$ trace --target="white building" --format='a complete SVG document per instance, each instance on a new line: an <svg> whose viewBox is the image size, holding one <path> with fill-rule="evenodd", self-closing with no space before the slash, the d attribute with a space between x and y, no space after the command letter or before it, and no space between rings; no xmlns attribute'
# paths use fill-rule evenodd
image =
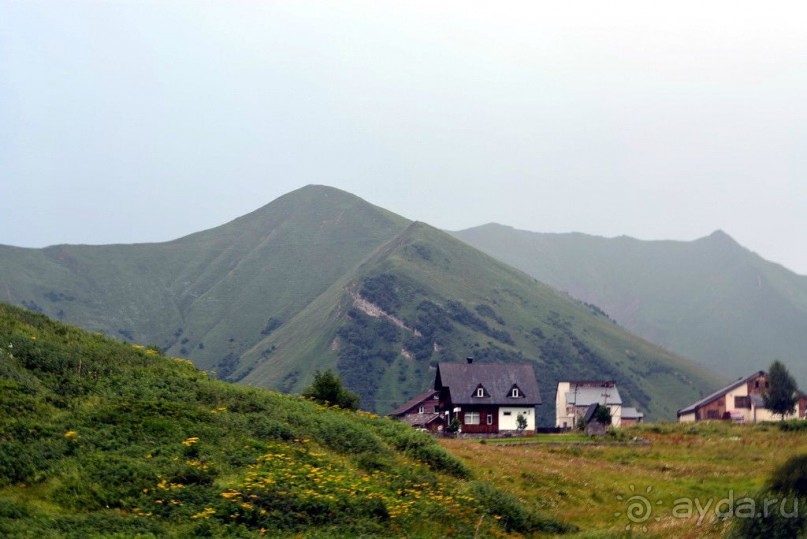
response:
<svg viewBox="0 0 807 539"><path fill-rule="evenodd" d="M612 425L616 427L621 426L622 412L622 400L614 381L560 381L558 385L556 396L556 427L563 428L575 428L579 418L584 416L588 407L593 404L597 403L608 408L611 414Z"/></svg>
<svg viewBox="0 0 807 539"><path fill-rule="evenodd" d="M751 423L766 421L778 421L782 418L766 408L762 394L769 386L766 371L758 371L747 377L739 379L731 384L678 411L678 422L690 422L706 420L731 420L736 422ZM784 419L804 418L807 405L807 397L800 392L795 414L786 415Z"/></svg>

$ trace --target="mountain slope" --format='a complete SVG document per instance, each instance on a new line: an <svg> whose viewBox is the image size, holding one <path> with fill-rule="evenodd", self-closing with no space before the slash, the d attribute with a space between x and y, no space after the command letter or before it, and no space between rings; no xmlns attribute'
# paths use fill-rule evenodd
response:
<svg viewBox="0 0 807 539"><path fill-rule="evenodd" d="M403 219L341 191L311 185L287 195L254 212L222 226L166 243L99 246L61 245L38 250L0 246L0 287L6 300L87 328L136 342L157 344L170 354L192 357L195 363L204 369L215 369L226 378L240 355L262 337L295 315L378 246L407 225Z"/></svg>
<svg viewBox="0 0 807 539"><path fill-rule="evenodd" d="M66 326L25 310L0 304L0 536L5 537L354 537L498 536L506 532L562 532L569 527L537 514L511 496L480 481L471 481L464 465L445 452L433 438L389 419L320 406L303 399L212 380L187 362Z"/></svg>
<svg viewBox="0 0 807 539"><path fill-rule="evenodd" d="M534 361L545 403L540 410L543 424L554 421L554 392L558 379L604 378L617 380L624 395L654 418L673 418L678 406L719 382L715 376L628 333L593 308L577 302L426 224L414 223L371 256L352 277L337 283L311 306L243 357L244 382L298 391L307 371L318 365L337 368L348 386L361 393L363 406L387 411L433 382L436 363L473 355L477 361L500 362ZM315 326L325 330L315 338L303 339ZM317 363L305 365L313 357Z"/></svg>
<svg viewBox="0 0 807 539"><path fill-rule="evenodd" d="M452 233L467 243L583 301L598 305L621 324L640 335L681 355L695 359L710 368L734 377L767 367L774 358L784 361L802 384L807 386L807 364L804 351L807 347L807 277L798 275L747 250L721 231L692 242L666 241L642 241L624 237L609 239L581 234L544 234L522 231L494 224Z"/></svg>
<svg viewBox="0 0 807 539"><path fill-rule="evenodd" d="M654 418L673 418L676 409L698 398L723 380L625 332L595 309L582 305L428 225L410 222L340 190L311 185L287 195L254 212L225 225L167 243L100 246L57 246L39 250L0 247L0 289L18 304L127 341L158 345L169 353L190 358L199 368L215 370L220 378L293 392L303 389L316 369L334 368L351 390L361 393L363 408L385 412L432 384L435 362L475 356L481 361L535 361L546 405L541 408L544 424L553 416L555 384L559 378L616 378L624 396Z"/></svg>

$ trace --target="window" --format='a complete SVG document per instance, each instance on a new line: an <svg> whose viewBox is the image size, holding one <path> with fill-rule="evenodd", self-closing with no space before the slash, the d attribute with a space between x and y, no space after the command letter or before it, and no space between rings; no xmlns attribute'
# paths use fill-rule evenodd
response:
<svg viewBox="0 0 807 539"><path fill-rule="evenodd" d="M734 401L734 408L750 408L750 401L749 397L745 396L735 396Z"/></svg>
<svg viewBox="0 0 807 539"><path fill-rule="evenodd" d="M487 425L493 425L493 414L489 413L487 415Z"/></svg>
<svg viewBox="0 0 807 539"><path fill-rule="evenodd" d="M476 391L476 396L479 397L484 397L484 390L482 387L478 387Z"/></svg>
<svg viewBox="0 0 807 539"><path fill-rule="evenodd" d="M480 425L480 416L479 412L465 412L464 417L464 424L469 425Z"/></svg>
<svg viewBox="0 0 807 539"><path fill-rule="evenodd" d="M511 396L514 397L519 397L520 395L519 390L517 387L513 387L511 392Z"/></svg>
<svg viewBox="0 0 807 539"><path fill-rule="evenodd" d="M511 416L511 411L504 411L503 414L505 416Z"/></svg>
<svg viewBox="0 0 807 539"><path fill-rule="evenodd" d="M759 382L759 380L758 380L756 381L755 382L755 388L759 388L760 387Z"/></svg>
<svg viewBox="0 0 807 539"><path fill-rule="evenodd" d="M419 405L418 412L419 414L423 414L425 411L425 407L421 405L420 407Z"/></svg>
<svg viewBox="0 0 807 539"><path fill-rule="evenodd" d="M718 419L720 418L719 411L717 410L708 410L707 413L707 419Z"/></svg>

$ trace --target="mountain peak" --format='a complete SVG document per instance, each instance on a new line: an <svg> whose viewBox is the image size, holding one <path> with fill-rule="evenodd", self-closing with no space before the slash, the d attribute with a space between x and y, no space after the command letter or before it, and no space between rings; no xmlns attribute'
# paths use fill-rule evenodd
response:
<svg viewBox="0 0 807 539"><path fill-rule="evenodd" d="M724 231L722 229L718 229L713 232L700 240L703 241L719 245L734 246L738 246L739 244L737 241Z"/></svg>

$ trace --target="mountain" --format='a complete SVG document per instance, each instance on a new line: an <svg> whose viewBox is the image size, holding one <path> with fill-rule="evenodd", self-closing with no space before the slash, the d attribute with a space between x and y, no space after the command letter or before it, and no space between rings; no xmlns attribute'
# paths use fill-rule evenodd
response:
<svg viewBox="0 0 807 539"><path fill-rule="evenodd" d="M401 423L369 414L324 407L304 399L213 380L186 361L165 357L141 346L125 344L49 320L44 316L0 303L0 536L5 537L388 537L499 536L505 533L562 532L574 528L538 514L528 505L482 481L473 481L465 465L442 449L434 439Z"/></svg>
<svg viewBox="0 0 807 539"><path fill-rule="evenodd" d="M159 346L168 353L190 358L199 368L215 370L222 379L299 393L317 369L336 369L348 387L362 396L362 408L384 412L432 384L436 361L455 361L471 354L481 361L534 361L546 404L542 409L544 423L553 415L555 383L561 378L605 378L618 380L622 394L653 418L674 418L675 411L723 381L708 371L629 334L595 308L576 301L428 225L407 220L334 188L309 186L284 196L251 214L219 227L167 243L100 246L58 246L41 249L0 248L0 288L11 302L123 340Z"/></svg>
<svg viewBox="0 0 807 539"><path fill-rule="evenodd" d="M694 359L713 370L735 378L766 367L775 359L782 360L805 388L807 381L807 279L763 258L743 247L721 230L695 241L642 241L626 237L604 238L581 234L546 234L523 231L496 224L483 226L453 233L455 237L585 302L596 304L622 325L641 336L683 356Z"/></svg>

